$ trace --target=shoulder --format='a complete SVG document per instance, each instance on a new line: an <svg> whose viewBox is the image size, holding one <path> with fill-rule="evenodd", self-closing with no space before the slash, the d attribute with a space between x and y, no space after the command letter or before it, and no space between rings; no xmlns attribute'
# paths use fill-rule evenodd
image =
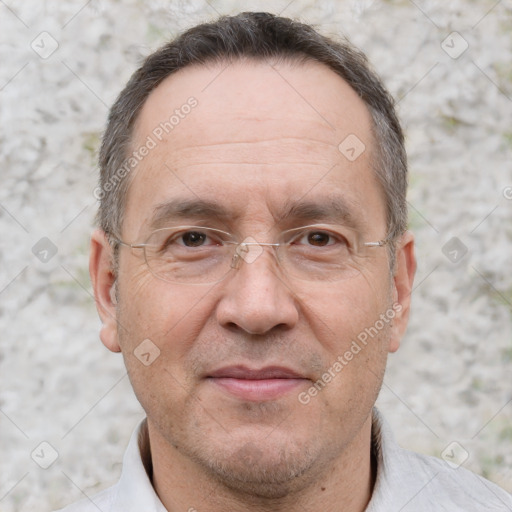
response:
<svg viewBox="0 0 512 512"><path fill-rule="evenodd" d="M419 501L423 500L427 505L437 506L436 510L458 511L471 512L484 511L488 512L495 511L512 512L512 495L486 479L462 467L451 466L444 460L401 449L402 456L408 459L406 466L413 476L409 480L416 480L417 484L423 486L418 495Z"/></svg>
<svg viewBox="0 0 512 512"><path fill-rule="evenodd" d="M377 462L377 476L373 495L367 512L379 512L391 510L400 510L404 512L428 512L434 511L459 512L512 512L512 496L496 485L459 465L451 464L444 460L403 449L396 442L388 425L378 411L374 409L373 424L373 447Z"/></svg>

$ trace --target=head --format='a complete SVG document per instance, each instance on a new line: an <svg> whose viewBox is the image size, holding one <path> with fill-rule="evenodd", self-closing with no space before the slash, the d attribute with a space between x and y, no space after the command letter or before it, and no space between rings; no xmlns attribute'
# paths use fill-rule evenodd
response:
<svg viewBox="0 0 512 512"><path fill-rule="evenodd" d="M152 438L188 468L198 468L232 488L275 497L319 476L328 464L368 438L369 415L381 385L388 352L396 350L407 325L411 285L415 267L412 236L405 231L407 171L402 132L391 99L361 53L347 43L332 42L304 24L262 13L246 13L194 27L147 58L130 80L112 108L101 150L99 229L92 238L91 274L103 326L100 338L109 349L122 352L136 395L147 413ZM262 246L256 258L234 265L216 282L191 283L164 279L149 268L142 249L119 245L144 243L155 229L175 225L200 226L231 233L238 240L277 243L281 233L313 224L334 225L353 234L362 250L352 255L346 272L330 280L328 268L321 278L299 278L280 261L274 247ZM262 371L270 382L265 390L238 382ZM314 245L323 232L294 239L294 247ZM363 244L388 239L387 248Z"/></svg>

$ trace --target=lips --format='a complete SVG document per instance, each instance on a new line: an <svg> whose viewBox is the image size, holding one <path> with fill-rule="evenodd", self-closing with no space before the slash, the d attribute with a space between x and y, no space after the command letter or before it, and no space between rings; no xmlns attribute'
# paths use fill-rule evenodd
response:
<svg viewBox="0 0 512 512"><path fill-rule="evenodd" d="M259 369L253 369L243 366L229 366L214 371L207 375L207 379L210 383L226 393L237 398L249 401L265 401L278 399L304 385L309 380L290 368L275 366L270 366Z"/></svg>
<svg viewBox="0 0 512 512"><path fill-rule="evenodd" d="M208 375L212 378L227 378L251 380L282 379L290 379L303 378L300 374L288 368L276 366L271 366L260 369L250 369L244 366L230 366L215 371Z"/></svg>

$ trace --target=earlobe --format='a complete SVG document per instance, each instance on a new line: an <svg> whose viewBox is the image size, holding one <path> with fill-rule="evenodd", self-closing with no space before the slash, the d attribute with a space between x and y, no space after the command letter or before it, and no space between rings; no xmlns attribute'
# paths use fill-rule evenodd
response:
<svg viewBox="0 0 512 512"><path fill-rule="evenodd" d="M411 300L411 296L416 268L416 261L414 247L414 236L410 231L406 231L397 243L396 252L396 263L395 272L393 278L393 303L397 305L394 308L396 312L393 323L392 332L389 343L389 352L394 352L398 350L402 338L405 333L409 319Z"/></svg>
<svg viewBox="0 0 512 512"><path fill-rule="evenodd" d="M100 318L103 324L100 333L101 340L108 349L114 352L120 352L121 350L118 339L117 324L117 311L115 301L115 276L113 270L113 266L112 249L105 233L101 230L96 230L91 237L91 242L89 268L90 275L93 287L96 305Z"/></svg>

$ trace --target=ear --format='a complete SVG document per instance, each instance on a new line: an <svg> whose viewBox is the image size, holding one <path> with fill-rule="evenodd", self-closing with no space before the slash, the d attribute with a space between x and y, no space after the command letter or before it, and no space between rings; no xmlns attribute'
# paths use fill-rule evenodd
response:
<svg viewBox="0 0 512 512"><path fill-rule="evenodd" d="M416 270L416 261L414 247L414 236L410 231L406 231L397 243L396 252L396 259L395 270L393 278L393 308L396 313L393 322L392 334L390 340L388 352L394 352L398 350L402 338L405 333L409 319L411 298L412 289Z"/></svg>
<svg viewBox="0 0 512 512"><path fill-rule="evenodd" d="M93 234L91 238L89 269L91 279L95 298L96 306L103 325L100 332L100 338L104 345L110 350L114 352L119 352L121 351L118 339L117 324L117 314L116 305L113 299L115 292L114 288L115 284L115 276L113 270L113 258L112 249L105 233L101 230L96 230Z"/></svg>

